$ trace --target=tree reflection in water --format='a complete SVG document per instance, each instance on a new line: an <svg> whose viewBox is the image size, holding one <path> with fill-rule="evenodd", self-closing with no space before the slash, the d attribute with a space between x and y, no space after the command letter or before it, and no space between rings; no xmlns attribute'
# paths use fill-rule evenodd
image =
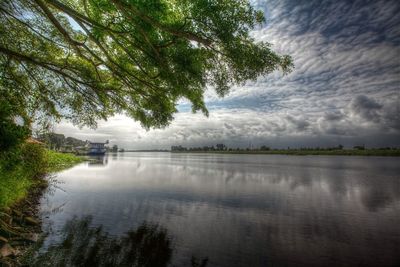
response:
<svg viewBox="0 0 400 267"><path fill-rule="evenodd" d="M50 246L45 252L33 252L29 255L29 259L26 263L30 266L122 266L161 267L168 266L171 261L173 251L171 246L171 242L167 230L154 224L143 223L135 230L131 230L121 237L112 237L100 227L95 228L91 227L91 217L86 217L82 219L75 218L67 222L63 230L62 240L58 244ZM208 259L200 261L193 257L188 265L195 267L206 267Z"/></svg>

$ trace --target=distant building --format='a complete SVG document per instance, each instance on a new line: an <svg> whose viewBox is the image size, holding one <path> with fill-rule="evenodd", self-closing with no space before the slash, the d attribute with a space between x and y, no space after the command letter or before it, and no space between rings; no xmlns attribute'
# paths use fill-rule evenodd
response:
<svg viewBox="0 0 400 267"><path fill-rule="evenodd" d="M171 151L185 151L188 149L186 147L182 147L181 145L177 146L171 146Z"/></svg>
<svg viewBox="0 0 400 267"><path fill-rule="evenodd" d="M88 142L87 147L88 145L88 154L91 155L104 155L106 153L107 149L105 146L107 143L108 145L108 139L105 143L95 142Z"/></svg>
<svg viewBox="0 0 400 267"><path fill-rule="evenodd" d="M226 146L223 144L217 144L216 147L216 149L221 151L226 149Z"/></svg>

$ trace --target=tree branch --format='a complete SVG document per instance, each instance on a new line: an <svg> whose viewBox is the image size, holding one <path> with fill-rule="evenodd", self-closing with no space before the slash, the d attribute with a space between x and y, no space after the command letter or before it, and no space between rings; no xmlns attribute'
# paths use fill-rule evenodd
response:
<svg viewBox="0 0 400 267"><path fill-rule="evenodd" d="M146 15L141 12L133 5L126 4L126 3L120 0L111 0L118 9L122 12L127 9L129 10L144 21L158 28L175 36L180 37L200 43L208 47L213 43L209 40L203 38L195 34L190 32L180 31L175 30L162 24L150 17Z"/></svg>
<svg viewBox="0 0 400 267"><path fill-rule="evenodd" d="M93 85L75 78L68 74L58 69L54 68L55 67L59 67L53 64L51 65L45 63L26 55L21 54L4 47L0 46L0 53L2 53L17 60L27 62L36 65L63 76L76 82L89 87L93 87Z"/></svg>
<svg viewBox="0 0 400 267"><path fill-rule="evenodd" d="M78 46L78 45L82 45L80 43L72 39L72 37L70 37L68 33L55 17L45 3L41 0L34 0L44 13L51 22L64 37L68 43L72 45L75 50L79 55L83 56Z"/></svg>
<svg viewBox="0 0 400 267"><path fill-rule="evenodd" d="M78 12L64 4L56 0L46 0L46 2L53 6L55 8L67 14L73 18L74 19L92 27L97 27L105 30L114 32L115 33L128 33L125 31L120 31L114 30L97 22L86 16Z"/></svg>

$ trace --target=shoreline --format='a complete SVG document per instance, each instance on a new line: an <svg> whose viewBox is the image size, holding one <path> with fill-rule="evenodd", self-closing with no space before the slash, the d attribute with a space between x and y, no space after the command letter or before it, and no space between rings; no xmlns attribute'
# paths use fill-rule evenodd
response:
<svg viewBox="0 0 400 267"><path fill-rule="evenodd" d="M40 201L51 183L48 178L52 174L69 168L84 161L84 159L71 154L63 154L48 150L46 156L47 165L45 173L39 177L35 178L30 177L32 184L27 190L26 195L8 206L0 208L0 266L22 266L26 265L24 261L30 248L39 242L43 238L42 225L40 214Z"/></svg>
<svg viewBox="0 0 400 267"><path fill-rule="evenodd" d="M208 153L215 154L236 154L259 155L274 155L313 156L364 156L371 157L375 156L382 157L400 157L400 149L392 150L366 149L367 150L304 150L294 150L280 150L258 151L254 150L246 151L189 151L191 150L184 151L169 151L172 153L193 153L204 154Z"/></svg>
<svg viewBox="0 0 400 267"><path fill-rule="evenodd" d="M1 233L0 260L0 264L6 266L20 266L24 264L21 261L29 248L40 240L42 232L41 229L42 224L39 212L40 200L49 185L47 179L42 178L41 182L37 183L30 188L27 196L11 206L6 208L1 211L1 217L3 220Z"/></svg>

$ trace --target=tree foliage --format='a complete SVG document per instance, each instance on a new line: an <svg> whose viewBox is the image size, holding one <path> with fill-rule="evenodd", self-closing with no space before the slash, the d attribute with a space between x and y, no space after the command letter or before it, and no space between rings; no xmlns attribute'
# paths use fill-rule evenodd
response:
<svg viewBox="0 0 400 267"><path fill-rule="evenodd" d="M0 93L0 160L2 160L2 155L8 151L13 149L25 140L28 136L30 131L29 128L29 121L26 116L23 110L14 102L15 98L11 95L2 94ZM19 124L17 121L18 119L20 122Z"/></svg>
<svg viewBox="0 0 400 267"><path fill-rule="evenodd" d="M117 113L124 113L141 122L144 127L161 127L167 125L173 118L178 100L183 98L191 101L193 112L199 111L208 114L203 98L203 94L207 86L213 87L220 96L225 95L231 86L255 79L259 76L280 69L287 73L292 66L290 57L277 55L266 42L256 42L249 33L264 20L263 14L252 7L247 0L38 0L0 0L0 90L13 92L29 113L38 116L50 116L57 119L66 118L79 125L95 126L98 119L104 119Z"/></svg>

